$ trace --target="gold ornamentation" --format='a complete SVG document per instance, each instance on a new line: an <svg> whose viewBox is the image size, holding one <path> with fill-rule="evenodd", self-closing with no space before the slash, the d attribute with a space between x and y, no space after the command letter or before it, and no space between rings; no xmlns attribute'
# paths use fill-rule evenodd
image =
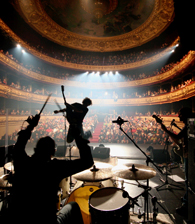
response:
<svg viewBox="0 0 195 224"><path fill-rule="evenodd" d="M174 7L173 0L156 0L155 3L154 9L150 16L146 21L146 22L136 29L126 34L121 35L114 37L99 38L93 37L88 37L73 33L63 28L50 19L42 8L39 0L16 0L19 7L28 23L42 35L47 38L63 46L74 48L80 50L101 52L118 51L128 49L139 46L151 40L160 35L171 22L173 19L174 11Z"/></svg>
<svg viewBox="0 0 195 224"><path fill-rule="evenodd" d="M190 97L195 96L195 83L192 83L188 85L188 86L170 93L149 97L136 98L122 99L118 99L116 103L113 99L93 99L93 105L102 105L102 103L106 105L123 106L135 106L162 104L171 103L190 98ZM19 90L3 84L0 84L0 95L1 97L10 98L22 101L33 102L39 103L42 104L44 103L47 96L39 95L31 93L28 93L28 97L27 98L27 93L21 90ZM68 102L72 103L81 101L81 99L79 99L67 98ZM57 101L62 104L64 103L62 97L57 97ZM51 100L47 103L51 104L54 104L54 97L51 97Z"/></svg>
<svg viewBox="0 0 195 224"><path fill-rule="evenodd" d="M139 61L127 64L117 65L100 66L94 65L89 65L77 64L68 62L64 62L60 60L53 58L50 57L46 55L42 54L31 47L19 38L0 18L0 25L2 29L6 32L17 42L21 44L24 48L28 49L29 52L39 58L52 64L66 68L76 69L80 70L89 71L107 71L124 70L137 68L139 67L148 65L163 57L174 46L178 43L179 37L173 42L170 46L160 53L152 57Z"/></svg>
<svg viewBox="0 0 195 224"><path fill-rule="evenodd" d="M97 89L111 89L122 88L126 88L134 86L138 86L151 85L155 83L161 82L175 76L175 73L180 71L195 61L195 55L193 51L190 51L185 59L183 60L177 65L172 69L164 73L148 78L133 81L125 82L109 83L95 83L95 85L88 86L88 84L86 83L82 83L74 81L66 80L64 84L67 86L79 87ZM50 77L36 73L27 69L21 65L20 65L11 59L6 56L2 53L0 53L0 61L13 69L14 69L22 74L31 78L34 79L45 82L60 85L62 85L64 80L51 77Z"/></svg>

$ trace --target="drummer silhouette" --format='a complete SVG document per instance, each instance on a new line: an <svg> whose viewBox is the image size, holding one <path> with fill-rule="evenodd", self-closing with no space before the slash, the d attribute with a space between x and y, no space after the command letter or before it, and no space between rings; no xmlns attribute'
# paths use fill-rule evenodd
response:
<svg viewBox="0 0 195 224"><path fill-rule="evenodd" d="M38 114L28 118L29 125L18 133L18 138L15 145L13 154L14 174L12 197L10 209L11 209L11 223L34 223L38 224L47 223L57 223L59 224L64 223L68 224L73 223L83 223L81 212L79 206L76 202L71 202L67 204L56 214L57 208L56 204L57 200L57 194L61 180L76 173L89 168L93 165L93 159L91 154L91 150L86 141L81 137L79 130L75 128L75 132L74 135L76 143L80 153L80 158L75 160L55 159L57 158L52 159L56 151L55 142L51 137L47 136L40 138L37 143L32 156L27 155L25 149L27 142L30 138L33 130L39 123L40 115Z"/></svg>

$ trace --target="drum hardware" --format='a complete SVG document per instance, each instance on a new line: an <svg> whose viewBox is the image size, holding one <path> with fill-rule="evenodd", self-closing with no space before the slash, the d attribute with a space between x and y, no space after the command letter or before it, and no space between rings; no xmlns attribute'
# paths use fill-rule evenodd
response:
<svg viewBox="0 0 195 224"><path fill-rule="evenodd" d="M157 199L155 196L153 197L152 197L151 201L152 199L153 209L153 223L156 224L157 222L156 218L158 213L158 208L156 207Z"/></svg>
<svg viewBox="0 0 195 224"><path fill-rule="evenodd" d="M148 168L144 171L140 169L135 167L132 165L131 169L129 169L125 171L117 172L115 174L119 175L125 179L127 179L134 178L135 180L142 179L147 179L147 188L149 188L149 179L155 176L156 175L156 171L154 169L152 170L148 170ZM121 128L119 128L128 138L140 151L145 156L146 160L146 166L149 167L149 163L152 163L155 168L162 174L162 172L159 168L147 154L142 150L128 134L122 129L122 125L125 121L122 119L119 120L123 122L116 122L119 126ZM145 204L144 202L146 214L145 212L143 215L144 219L144 223L150 222L149 219L149 211L148 196L150 195L147 189L144 196ZM170 214L168 213L171 218L172 218ZM163 209L166 211L164 208ZM146 220L147 217L147 222ZM142 172L139 172L140 171Z"/></svg>
<svg viewBox="0 0 195 224"><path fill-rule="evenodd" d="M72 149L74 145L73 146L69 146L69 158L71 161L71 149ZM71 190L73 186L72 177L73 176L70 176L70 188Z"/></svg>
<svg viewBox="0 0 195 224"><path fill-rule="evenodd" d="M125 190L124 189L125 187L124 186L124 180L122 180L121 183L121 189Z"/></svg>

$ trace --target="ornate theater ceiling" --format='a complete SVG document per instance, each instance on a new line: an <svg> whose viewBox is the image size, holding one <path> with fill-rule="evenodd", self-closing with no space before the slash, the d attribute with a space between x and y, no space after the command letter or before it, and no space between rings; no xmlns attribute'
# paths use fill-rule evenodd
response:
<svg viewBox="0 0 195 224"><path fill-rule="evenodd" d="M116 51L128 49L139 46L153 39L161 34L173 20L174 12L174 5L173 0L54 0L14 0L18 10L28 24L43 36L60 45L80 50L102 52Z"/></svg>

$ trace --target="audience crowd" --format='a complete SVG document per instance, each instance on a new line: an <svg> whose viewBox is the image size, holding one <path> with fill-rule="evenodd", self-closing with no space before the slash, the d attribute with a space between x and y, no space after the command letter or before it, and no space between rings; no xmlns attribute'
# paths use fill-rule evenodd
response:
<svg viewBox="0 0 195 224"><path fill-rule="evenodd" d="M60 119L59 116L53 116L48 119L40 119L39 124L34 130L31 137L30 142L37 142L38 139L43 136L49 136L55 140L57 142L62 142L66 136L65 133L65 131L67 135L69 124L66 119L62 116ZM93 133L98 121L97 115L92 115L94 116L89 116L84 119L83 127L84 131L90 130ZM14 140L14 142L17 138L17 134L19 130L15 130L13 133L8 136L8 140ZM5 140L5 135L3 135L0 140ZM22 124L25 125L25 124L26 123Z"/></svg>
<svg viewBox="0 0 195 224"><path fill-rule="evenodd" d="M32 64L32 60L28 63L25 64L21 63L7 51L5 54L5 55L13 60L26 68L31 71L35 72L39 74L45 75L47 76L65 80L72 80L76 79L78 81L84 82L83 81L87 82L87 81L82 79L84 78L78 75L80 74L70 74L59 68L53 67L43 64L41 66L37 66ZM134 74L127 74L118 76L116 81L113 78L113 81L122 82L127 81L131 81L143 79L151 77L157 75L161 74L170 70L180 63L183 60L187 57L187 53L186 55L185 55L179 61L173 62L172 62L164 66L160 69L156 69L152 71L145 71L140 73L138 72L134 72ZM0 53L4 53L2 49ZM114 57L116 56L111 56Z"/></svg>
<svg viewBox="0 0 195 224"><path fill-rule="evenodd" d="M132 116L124 116L123 119L129 121L124 123L122 127L125 132L133 139L135 143L140 144L147 144L154 145L158 144L160 145L164 145L166 141L165 142L167 135L162 131L161 126L157 123L155 119L150 116L151 117L144 118ZM132 143L130 139L127 138L122 131L119 130L119 126L117 124L113 124L112 121L113 120L112 116L107 116L104 120L104 122L103 127L99 136L99 142L102 143Z"/></svg>
<svg viewBox="0 0 195 224"><path fill-rule="evenodd" d="M75 98L83 98L84 95L90 95L91 98L96 99L114 99L116 102L118 99L122 99L137 98L154 96L158 95L172 92L180 89L185 87L193 82L191 78L185 80L181 80L179 84L172 84L160 87L160 85L153 88L143 87L139 88L133 87L135 88L123 88L123 90L119 89L113 90L88 90L88 92L83 92L87 90L83 90L75 91L75 88L66 90L66 97ZM32 93L40 95L48 95L52 92L52 96L61 97L61 91L59 87L57 86L45 86L41 88L37 88L37 85L32 83L29 85L22 85L18 82L15 82L9 80L8 78L3 78L2 81L0 77L0 83L11 86L11 87L22 90L23 91Z"/></svg>
<svg viewBox="0 0 195 224"><path fill-rule="evenodd" d="M88 52L87 54L79 53L78 54L75 50L74 52L70 52L70 50L65 50L61 48L54 52L50 47L51 46L44 47L43 45L39 44L35 46L34 43L28 43L31 47L43 54L56 59L67 62L79 64L90 65L102 66L111 65L119 65L131 63L143 60L147 58L155 55L159 53L172 43L172 42L171 38L170 41L166 43L162 44L158 44L158 46L153 45L153 49L149 48L142 48L139 52L135 52L117 53L115 55L109 54L92 54Z"/></svg>
<svg viewBox="0 0 195 224"><path fill-rule="evenodd" d="M165 145L166 134L162 131L160 126L152 116L150 112L147 113L148 117L146 118L140 117L141 113L136 113L135 116L128 116L123 112L122 119L129 121L124 123L122 127L127 134L138 144L152 144L150 145L156 144ZM52 116L48 119L41 119L38 125L33 132L30 142L35 142L42 136L48 135L54 139L58 143L62 142L66 136L69 124L64 117ZM104 118L103 123L99 137L99 143L125 143L127 144L132 142L124 135L124 133L119 130L119 126L111 121L116 120L116 115L105 115ZM99 123L97 114L90 114L85 117L83 124L84 131L90 130L93 134L97 124ZM15 130L13 133L8 136L8 140L12 140L15 141L17 137L17 134L19 130ZM5 140L5 135L3 135L0 140ZM155 112L151 113L155 115ZM167 114L171 114L166 112L165 112Z"/></svg>

